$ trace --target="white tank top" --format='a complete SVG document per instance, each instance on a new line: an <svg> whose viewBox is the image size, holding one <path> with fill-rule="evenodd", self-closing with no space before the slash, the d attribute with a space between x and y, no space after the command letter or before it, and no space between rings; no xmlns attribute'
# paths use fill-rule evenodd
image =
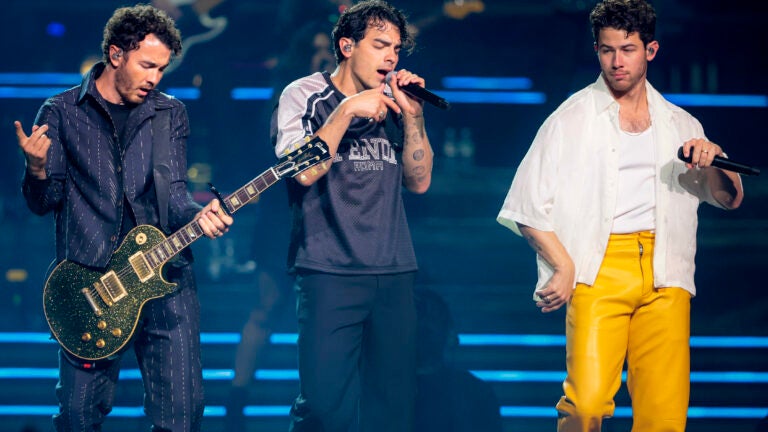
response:
<svg viewBox="0 0 768 432"><path fill-rule="evenodd" d="M612 233L617 234L630 233L655 229L655 219L654 215L655 203L654 179L655 175L655 155L652 126L638 134L621 131L621 139L618 147L619 161L619 170L616 208L614 214Z"/></svg>

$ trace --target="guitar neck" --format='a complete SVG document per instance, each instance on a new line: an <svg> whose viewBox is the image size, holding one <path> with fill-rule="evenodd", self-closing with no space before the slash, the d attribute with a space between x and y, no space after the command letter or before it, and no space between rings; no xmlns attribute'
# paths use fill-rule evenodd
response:
<svg viewBox="0 0 768 432"><path fill-rule="evenodd" d="M196 219L189 223L157 245L145 252L145 258L153 269L157 269L199 238L203 237L204 233ZM281 178L274 168L269 169L223 199L222 203L230 213L234 213L245 205L254 200L265 190L277 182Z"/></svg>

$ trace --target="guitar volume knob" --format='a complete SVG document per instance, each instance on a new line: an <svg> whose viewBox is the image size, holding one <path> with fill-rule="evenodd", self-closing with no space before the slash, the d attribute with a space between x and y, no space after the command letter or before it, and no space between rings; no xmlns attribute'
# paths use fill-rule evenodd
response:
<svg viewBox="0 0 768 432"><path fill-rule="evenodd" d="M98 339L95 344L97 348L104 348L106 345L105 341L102 339Z"/></svg>
<svg viewBox="0 0 768 432"><path fill-rule="evenodd" d="M89 342L92 338L91 334L86 332L82 334L81 339L84 342Z"/></svg>
<svg viewBox="0 0 768 432"><path fill-rule="evenodd" d="M105 321L104 320L100 320L97 324L97 328L101 330L102 330L106 329L107 325Z"/></svg>
<svg viewBox="0 0 768 432"><path fill-rule="evenodd" d="M122 336L122 330L119 328L113 328L111 332L114 337L118 338Z"/></svg>

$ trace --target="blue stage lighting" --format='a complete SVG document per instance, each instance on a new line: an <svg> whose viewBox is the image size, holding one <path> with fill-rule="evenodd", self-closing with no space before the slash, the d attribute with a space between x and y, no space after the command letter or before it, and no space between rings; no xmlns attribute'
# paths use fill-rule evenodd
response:
<svg viewBox="0 0 768 432"><path fill-rule="evenodd" d="M62 23L53 21L49 23L46 28L46 33L50 36L57 38L62 38L66 31L66 27Z"/></svg>

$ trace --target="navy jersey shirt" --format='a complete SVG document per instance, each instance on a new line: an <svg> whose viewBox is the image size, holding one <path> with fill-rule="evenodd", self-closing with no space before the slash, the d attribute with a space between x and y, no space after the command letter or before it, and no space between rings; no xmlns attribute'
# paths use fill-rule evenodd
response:
<svg viewBox="0 0 768 432"><path fill-rule="evenodd" d="M329 172L310 187L305 187L292 179L288 179L289 198L292 214L292 226L288 260L290 270L303 269L340 274L382 274L415 271L417 265L402 198L403 180L402 158L403 128L399 118L391 112L384 122L370 122L355 118L344 136ZM318 130L345 96L333 85L328 72L319 72L298 80L286 87L272 118L271 136L278 155Z"/></svg>

